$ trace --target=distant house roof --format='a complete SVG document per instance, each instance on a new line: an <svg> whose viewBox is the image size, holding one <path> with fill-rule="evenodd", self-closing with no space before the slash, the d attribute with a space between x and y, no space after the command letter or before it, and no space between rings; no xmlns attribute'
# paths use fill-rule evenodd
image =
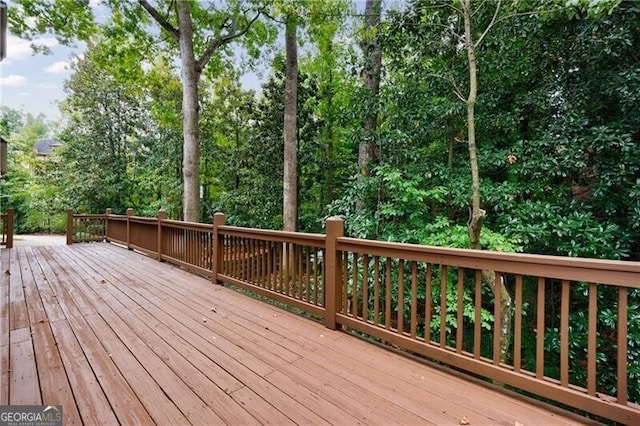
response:
<svg viewBox="0 0 640 426"><path fill-rule="evenodd" d="M53 139L41 139L36 142L34 146L34 150L36 151L37 155L47 156L51 153L53 149L62 145L62 143Z"/></svg>

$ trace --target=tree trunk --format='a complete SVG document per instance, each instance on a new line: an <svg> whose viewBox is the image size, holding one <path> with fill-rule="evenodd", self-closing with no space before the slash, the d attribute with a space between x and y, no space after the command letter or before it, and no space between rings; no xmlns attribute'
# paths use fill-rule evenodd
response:
<svg viewBox="0 0 640 426"><path fill-rule="evenodd" d="M375 144L377 127L378 103L382 54L382 50L379 40L379 29L381 17L381 0L367 0L365 8L365 33L361 43L365 63L362 73L363 82L367 92L367 98L365 102L366 111L364 119L364 127L363 138L359 145L358 161L360 176L367 176L370 172L370 168L376 157ZM364 200L359 200L358 209L364 208Z"/></svg>
<svg viewBox="0 0 640 426"><path fill-rule="evenodd" d="M296 35L297 25L295 16L289 15L286 22L285 46L286 52L284 116L284 171L283 194L283 218L285 231L297 231L297 135L298 131L297 122L297 87L298 83L297 45L297 39Z"/></svg>
<svg viewBox="0 0 640 426"><path fill-rule="evenodd" d="M456 133L455 123L456 123L455 117L452 115L447 118L447 122L449 133L448 161L448 170L451 176L453 173L454 153L455 149ZM452 224L454 217L454 212L452 204L452 195L450 191L447 197L447 205L448 219Z"/></svg>
<svg viewBox="0 0 640 426"><path fill-rule="evenodd" d="M183 146L183 183L184 187L183 200L183 216L185 221L200 222L200 197L199 166L200 156L198 90L199 73L197 69L194 54L192 37L193 33L189 1L178 2L177 9L179 32L179 41L183 86L183 100L182 104L184 141Z"/></svg>
<svg viewBox="0 0 640 426"><path fill-rule="evenodd" d="M475 47L472 35L471 20L472 15L471 0L464 0L463 5L465 36L465 46L467 51L469 67L469 94L467 100L467 112L468 142L472 180L472 206L468 229L470 240L470 248L481 250L481 232L486 211L480 208L481 199L475 128L475 105L477 98L477 67ZM501 332L500 362L506 362L507 355L510 343L511 327L511 297L505 285L504 278L500 279L499 288L495 278L495 271L483 271L484 280L493 288L496 303L501 303L501 316L500 320Z"/></svg>
<svg viewBox="0 0 640 426"><path fill-rule="evenodd" d="M465 0L463 5L464 15L465 39L466 48L468 56L469 70L469 94L466 102L467 106L468 145L472 178L472 207L469 225L470 247L473 249L481 249L480 236L482 225L486 212L480 208L480 188L479 173L475 132L475 105L477 97L477 73L475 47L472 36L471 25L471 0Z"/></svg>

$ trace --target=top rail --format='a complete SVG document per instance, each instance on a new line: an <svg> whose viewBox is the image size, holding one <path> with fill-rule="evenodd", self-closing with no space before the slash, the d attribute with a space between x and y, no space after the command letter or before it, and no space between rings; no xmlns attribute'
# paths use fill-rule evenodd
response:
<svg viewBox="0 0 640 426"><path fill-rule="evenodd" d="M321 248L323 248L325 244L325 235L321 234L305 233L269 230L242 227L228 226L219 226L218 229L221 234L232 236L239 236L249 238L253 238L257 240L282 242L287 243L301 244Z"/></svg>
<svg viewBox="0 0 640 426"><path fill-rule="evenodd" d="M458 266L468 268L538 276L576 281L595 282L602 284L609 284L636 288L640 288L640 262L633 262L553 256L517 253L509 253L478 250L436 247L358 239L343 237L338 239L338 250L363 253L380 256L388 256L413 261L420 261Z"/></svg>

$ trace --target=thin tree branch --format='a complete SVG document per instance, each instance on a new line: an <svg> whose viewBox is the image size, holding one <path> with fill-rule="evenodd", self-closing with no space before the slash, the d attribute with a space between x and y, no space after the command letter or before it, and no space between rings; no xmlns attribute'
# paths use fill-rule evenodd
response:
<svg viewBox="0 0 640 426"><path fill-rule="evenodd" d="M433 77L443 80L444 80L451 84L453 92L461 101L465 103L467 102L467 98L463 96L461 91L455 81L453 77L449 76L445 76L439 75L435 73L427 73L426 76Z"/></svg>
<svg viewBox="0 0 640 426"><path fill-rule="evenodd" d="M275 22L282 24L286 24L286 21L280 20L269 14L265 11L262 11L263 14L268 18L274 21Z"/></svg>
<svg viewBox="0 0 640 426"><path fill-rule="evenodd" d="M483 0L481 4L480 5L476 10L476 11L471 14L471 17L474 17L476 13L478 13L482 8L486 2L488 0Z"/></svg>
<svg viewBox="0 0 640 426"><path fill-rule="evenodd" d="M493 16L491 21L488 25L485 30L482 34L478 39L474 45L474 48L477 48L480 44L484 38L492 28L495 25L498 14L500 10L502 0L499 0L497 5ZM471 11L468 12L471 14Z"/></svg>
<svg viewBox="0 0 640 426"><path fill-rule="evenodd" d="M537 11L525 12L513 13L502 17L496 20L496 15L494 15L495 21L493 20L479 39L475 44L475 47L479 47L478 46L490 28L496 25L512 18L539 15L556 12L572 8L570 6L562 6L552 9L543 10Z"/></svg>
<svg viewBox="0 0 640 426"><path fill-rule="evenodd" d="M236 26L237 22L235 18L232 21L231 29L228 34L219 36L219 37L209 40L206 48L202 55L196 62L196 68L198 72L202 71L217 49L224 45L229 43L235 39L244 35L264 11L259 11L240 31L236 31Z"/></svg>
<svg viewBox="0 0 640 426"><path fill-rule="evenodd" d="M173 37L176 42L179 41L180 34L178 29L173 26L164 18L160 14L147 0L139 0L139 4L146 10L159 25Z"/></svg>

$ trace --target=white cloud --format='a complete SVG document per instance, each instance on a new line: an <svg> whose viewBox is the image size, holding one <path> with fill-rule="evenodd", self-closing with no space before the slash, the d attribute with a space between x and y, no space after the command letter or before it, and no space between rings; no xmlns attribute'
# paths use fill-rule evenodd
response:
<svg viewBox="0 0 640 426"><path fill-rule="evenodd" d="M27 79L25 76L12 74L6 77L0 77L0 86L15 87L23 86L27 85Z"/></svg>
<svg viewBox="0 0 640 426"><path fill-rule="evenodd" d="M52 37L44 37L36 39L32 41L24 40L10 34L8 34L7 43L7 61L19 61L32 56L33 52L30 44L42 45L50 48L58 45L58 41Z"/></svg>
<svg viewBox="0 0 640 426"><path fill-rule="evenodd" d="M70 65L68 62L62 61L58 61L49 66L44 68L45 72L50 74L61 75L68 74L71 72Z"/></svg>

